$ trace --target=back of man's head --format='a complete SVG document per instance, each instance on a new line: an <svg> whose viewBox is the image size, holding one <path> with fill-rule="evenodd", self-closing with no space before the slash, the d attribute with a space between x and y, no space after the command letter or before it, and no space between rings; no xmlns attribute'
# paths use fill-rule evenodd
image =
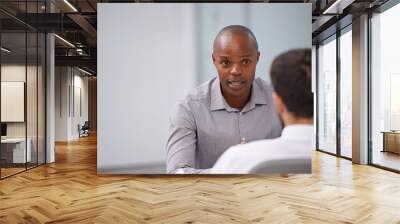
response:
<svg viewBox="0 0 400 224"><path fill-rule="evenodd" d="M311 49L295 49L284 53L275 58L271 67L271 79L273 87L277 95L282 99L283 103L288 111L298 118L313 118L313 95L311 91Z"/></svg>

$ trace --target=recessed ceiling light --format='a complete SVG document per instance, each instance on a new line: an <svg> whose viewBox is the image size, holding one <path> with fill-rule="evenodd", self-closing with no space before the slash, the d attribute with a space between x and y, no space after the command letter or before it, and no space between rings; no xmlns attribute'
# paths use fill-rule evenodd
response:
<svg viewBox="0 0 400 224"><path fill-rule="evenodd" d="M69 2L67 1L69 0L64 0L64 1L73 11L78 12L78 10Z"/></svg>
<svg viewBox="0 0 400 224"><path fill-rule="evenodd" d="M60 36L56 34L53 35L65 43L73 48L75 48L75 45L74 45L70 42Z"/></svg>
<svg viewBox="0 0 400 224"><path fill-rule="evenodd" d="M7 53L10 53L12 51L4 47L1 47L1 51L3 51Z"/></svg>
<svg viewBox="0 0 400 224"><path fill-rule="evenodd" d="M336 0L325 10L324 11L322 14L342 14L344 9L354 2L356 0Z"/></svg>
<svg viewBox="0 0 400 224"><path fill-rule="evenodd" d="M93 75L87 71L82 69L78 67L78 71L79 70L84 73L91 76Z"/></svg>

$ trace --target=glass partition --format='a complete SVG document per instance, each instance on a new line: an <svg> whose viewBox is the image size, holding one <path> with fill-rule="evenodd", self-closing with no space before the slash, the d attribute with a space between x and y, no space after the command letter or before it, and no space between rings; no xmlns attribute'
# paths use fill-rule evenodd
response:
<svg viewBox="0 0 400 224"><path fill-rule="evenodd" d="M324 151L336 154L336 81L336 36L334 35L318 47L318 57L317 61L318 65L318 112L318 149Z"/></svg>
<svg viewBox="0 0 400 224"><path fill-rule="evenodd" d="M37 165L37 156L38 158L37 150L38 148L37 139L38 125L37 127L38 118L37 120L38 114L38 101L37 103L38 93L37 83L38 75L38 65L37 67L38 59L38 50L37 48L38 36L36 32L28 32L27 35L27 84L27 97L26 101L27 105L26 109L27 111L27 150L30 151L30 160L27 164L28 168L32 167Z"/></svg>
<svg viewBox="0 0 400 224"><path fill-rule="evenodd" d="M26 162L30 162L31 156L31 151L26 151L26 105L26 76L27 72L26 59L27 54L26 41L26 32L20 32L18 33L2 33L1 36L1 88L1 107L0 105L1 117L2 133L0 149L1 151L1 176L4 177L26 170Z"/></svg>
<svg viewBox="0 0 400 224"><path fill-rule="evenodd" d="M46 57L45 46L46 43L45 34L26 24L12 17L12 14L5 14L0 11L0 45L1 49L0 60L0 79L1 83L0 88L1 92L0 103L1 136L0 153L0 177L1 179L41 164L45 163L45 69L45 61ZM16 9L15 13L40 13L44 12L44 5L45 1L9 1L0 3L0 7L10 9Z"/></svg>

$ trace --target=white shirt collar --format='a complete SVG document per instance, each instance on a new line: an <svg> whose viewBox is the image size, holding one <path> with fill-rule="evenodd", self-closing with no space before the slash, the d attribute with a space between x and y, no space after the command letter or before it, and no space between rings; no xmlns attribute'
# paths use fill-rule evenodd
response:
<svg viewBox="0 0 400 224"><path fill-rule="evenodd" d="M314 132L314 127L313 125L301 124L293 124L295 125L291 125L284 127L284 128L281 135L281 138L287 140L312 140L312 139Z"/></svg>

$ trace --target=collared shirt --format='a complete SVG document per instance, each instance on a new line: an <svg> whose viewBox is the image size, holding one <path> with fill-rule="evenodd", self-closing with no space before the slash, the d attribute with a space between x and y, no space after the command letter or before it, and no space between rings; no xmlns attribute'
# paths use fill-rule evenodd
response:
<svg viewBox="0 0 400 224"><path fill-rule="evenodd" d="M218 160L209 173L218 174L244 174L248 173L257 165L265 161L283 160L287 159L296 158L303 159L305 162L304 166L311 167L312 146L313 132L313 125L290 125L283 129L281 137L274 139L256 141L247 144L234 146L227 150ZM279 173L286 173L283 171Z"/></svg>
<svg viewBox="0 0 400 224"><path fill-rule="evenodd" d="M170 118L169 136L167 142L167 173L205 173L205 169L211 168L223 152L231 146L246 142L250 142L255 140L275 138L281 135L282 125L272 99L272 89L267 83L259 78L255 78L252 85L251 96L249 101L242 110L235 109L229 106L222 94L219 79L214 77L213 79L201 85L176 104Z"/></svg>

